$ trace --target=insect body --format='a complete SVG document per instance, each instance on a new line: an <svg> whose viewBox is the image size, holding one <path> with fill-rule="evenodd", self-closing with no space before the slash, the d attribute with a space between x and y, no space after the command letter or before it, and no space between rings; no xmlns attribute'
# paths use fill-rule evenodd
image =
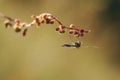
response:
<svg viewBox="0 0 120 80"><path fill-rule="evenodd" d="M80 48L81 44L81 42L76 42L73 44L66 44L62 45L62 47L73 48Z"/></svg>

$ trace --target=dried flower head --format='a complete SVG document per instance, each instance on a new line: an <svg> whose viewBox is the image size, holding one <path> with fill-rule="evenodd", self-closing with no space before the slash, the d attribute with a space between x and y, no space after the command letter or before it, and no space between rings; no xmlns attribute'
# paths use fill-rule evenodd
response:
<svg viewBox="0 0 120 80"><path fill-rule="evenodd" d="M52 24L57 23L59 25L55 30L59 33L63 33L68 32L68 34L74 35L76 37L83 37L86 33L90 32L90 30L82 29L78 27L76 27L76 26L72 24L68 27L66 26L58 19L53 15L49 13L43 13L37 16L38 15L33 15L30 17L34 20L30 23L22 22L18 19L14 19L1 13L0 12L0 16L4 18L5 18L5 22L4 23L6 28L10 26L11 27L16 31L14 32L21 32L22 30L22 34L24 37L27 33L28 29L34 25L38 25L36 26L39 27L43 24Z"/></svg>
<svg viewBox="0 0 120 80"><path fill-rule="evenodd" d="M4 23L6 28L11 27L13 26L11 22L9 20L5 20L5 22Z"/></svg>

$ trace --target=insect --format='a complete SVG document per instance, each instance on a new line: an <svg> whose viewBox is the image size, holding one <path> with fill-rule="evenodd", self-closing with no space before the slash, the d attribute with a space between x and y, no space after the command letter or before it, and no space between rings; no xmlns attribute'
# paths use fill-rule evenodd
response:
<svg viewBox="0 0 120 80"><path fill-rule="evenodd" d="M71 48L80 48L81 46L81 42L78 41L72 44L63 44L62 47Z"/></svg>

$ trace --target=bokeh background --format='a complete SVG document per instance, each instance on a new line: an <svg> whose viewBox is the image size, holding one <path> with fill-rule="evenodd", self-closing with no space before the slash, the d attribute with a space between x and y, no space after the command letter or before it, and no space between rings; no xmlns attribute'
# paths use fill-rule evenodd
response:
<svg viewBox="0 0 120 80"><path fill-rule="evenodd" d="M18 33L18 34L14 32L12 28L6 29L3 23L4 19L0 17L0 80L120 80L120 0L0 0L0 12L5 14L14 18L18 18L24 22L30 22L33 20L29 17L33 14L37 15L41 13L47 12L51 13L57 17L68 27L71 23L82 28L91 29L92 32L86 35L86 36L80 40L85 43L89 46L96 46L99 48L91 48L93 47L86 48L82 47L78 49L74 49L62 48L61 45L65 43L71 43L71 42L67 34L60 35L54 31L57 25L43 25L39 28L34 27L29 30L26 37L22 37L22 35ZM72 39L74 40L74 36Z"/></svg>

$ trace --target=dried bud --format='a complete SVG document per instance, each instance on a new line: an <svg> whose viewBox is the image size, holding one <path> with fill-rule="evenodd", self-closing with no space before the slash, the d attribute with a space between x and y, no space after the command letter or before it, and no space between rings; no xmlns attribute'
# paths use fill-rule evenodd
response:
<svg viewBox="0 0 120 80"><path fill-rule="evenodd" d="M65 28L65 26L61 25L59 25L60 30L64 30Z"/></svg>
<svg viewBox="0 0 120 80"><path fill-rule="evenodd" d="M12 23L11 22L7 20L7 21L4 22L6 28L11 27L12 27Z"/></svg>
<svg viewBox="0 0 120 80"><path fill-rule="evenodd" d="M45 17L46 23L47 24L53 24L55 22L51 17L47 17L46 19Z"/></svg>
<svg viewBox="0 0 120 80"><path fill-rule="evenodd" d="M60 30L59 33L65 33L65 30Z"/></svg>
<svg viewBox="0 0 120 80"><path fill-rule="evenodd" d="M44 23L44 20L39 19L39 16L33 15L30 17L36 20L35 21L38 27L39 26L42 24L40 23Z"/></svg>
<svg viewBox="0 0 120 80"><path fill-rule="evenodd" d="M84 33L85 31L86 30L82 29L81 28L80 33Z"/></svg>
<svg viewBox="0 0 120 80"><path fill-rule="evenodd" d="M21 30L20 25L19 25L16 23L13 27L13 28L15 31L16 32L20 32Z"/></svg>
<svg viewBox="0 0 120 80"><path fill-rule="evenodd" d="M37 18L36 17L36 22L39 27L41 24L40 20Z"/></svg>
<svg viewBox="0 0 120 80"><path fill-rule="evenodd" d="M22 30L18 27L17 26L14 30L16 31L14 32L20 32Z"/></svg>
<svg viewBox="0 0 120 80"><path fill-rule="evenodd" d="M24 30L22 34L24 36L25 36L28 30L28 28L24 29Z"/></svg>
<svg viewBox="0 0 120 80"><path fill-rule="evenodd" d="M54 22L56 21L52 20L51 19L50 24L54 24Z"/></svg>
<svg viewBox="0 0 120 80"><path fill-rule="evenodd" d="M56 31L59 31L59 33L65 33L65 30L64 29L60 29L60 27L56 28Z"/></svg>
<svg viewBox="0 0 120 80"><path fill-rule="evenodd" d="M59 25L58 29L59 27L59 33L65 33L65 26L61 25Z"/></svg>
<svg viewBox="0 0 120 80"><path fill-rule="evenodd" d="M71 29L75 28L75 27L72 23L70 26Z"/></svg>
<svg viewBox="0 0 120 80"><path fill-rule="evenodd" d="M15 22L15 23L19 25L20 24L20 20L16 19Z"/></svg>
<svg viewBox="0 0 120 80"><path fill-rule="evenodd" d="M39 22L44 23L46 21L43 19Z"/></svg>
<svg viewBox="0 0 120 80"><path fill-rule="evenodd" d="M61 28L56 28L56 31L59 31L60 29Z"/></svg>
<svg viewBox="0 0 120 80"><path fill-rule="evenodd" d="M69 31L69 34L73 34L73 31Z"/></svg>
<svg viewBox="0 0 120 80"><path fill-rule="evenodd" d="M36 19L36 15L32 15L31 18Z"/></svg>
<svg viewBox="0 0 120 80"><path fill-rule="evenodd" d="M47 14L42 14L41 17L45 19L47 18Z"/></svg>
<svg viewBox="0 0 120 80"><path fill-rule="evenodd" d="M46 20L46 24L50 24L50 20L51 21L48 17L47 19L44 20Z"/></svg>
<svg viewBox="0 0 120 80"><path fill-rule="evenodd" d="M75 35L80 34L76 31L75 30L73 34Z"/></svg>
<svg viewBox="0 0 120 80"><path fill-rule="evenodd" d="M22 28L26 26L26 23L21 23L21 25L20 25Z"/></svg>

